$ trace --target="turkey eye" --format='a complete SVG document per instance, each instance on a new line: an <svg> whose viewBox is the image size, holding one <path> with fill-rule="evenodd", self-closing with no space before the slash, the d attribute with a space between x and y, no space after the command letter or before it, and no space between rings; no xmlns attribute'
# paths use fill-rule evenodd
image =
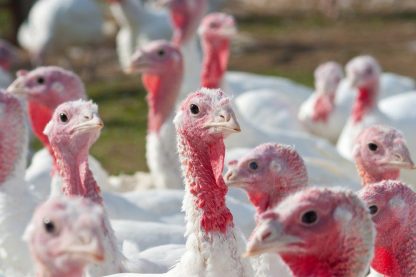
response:
<svg viewBox="0 0 416 277"><path fill-rule="evenodd" d="M51 234L55 232L55 226L53 222L49 219L48 220L47 218L43 220L43 224L46 232Z"/></svg>
<svg viewBox="0 0 416 277"><path fill-rule="evenodd" d="M162 49L161 48L158 52L158 55L161 57L165 55L165 51Z"/></svg>
<svg viewBox="0 0 416 277"><path fill-rule="evenodd" d="M40 84L44 84L45 80L43 77L38 77L37 79L37 83Z"/></svg>
<svg viewBox="0 0 416 277"><path fill-rule="evenodd" d="M371 215L375 215L378 211L378 207L376 205L372 205L369 207L369 211Z"/></svg>
<svg viewBox="0 0 416 277"><path fill-rule="evenodd" d="M258 169L258 165L257 162L253 162L255 161L249 163L249 165L250 169L254 170Z"/></svg>
<svg viewBox="0 0 416 277"><path fill-rule="evenodd" d="M309 225L313 224L314 223L318 220L318 216L316 212L314 211L308 211L303 214L301 219L302 223Z"/></svg>
<svg viewBox="0 0 416 277"><path fill-rule="evenodd" d="M199 107L197 105L193 104L190 105L190 110L192 114L198 114L199 112Z"/></svg>
<svg viewBox="0 0 416 277"><path fill-rule="evenodd" d="M213 22L209 24L209 27L213 29L216 28L217 28L217 24Z"/></svg>
<svg viewBox="0 0 416 277"><path fill-rule="evenodd" d="M66 114L64 113L60 113L59 116L61 121L65 123L66 122L68 121L68 118Z"/></svg>
<svg viewBox="0 0 416 277"><path fill-rule="evenodd" d="M378 148L377 144L373 143L369 143L368 146L369 150L374 151L376 151Z"/></svg>

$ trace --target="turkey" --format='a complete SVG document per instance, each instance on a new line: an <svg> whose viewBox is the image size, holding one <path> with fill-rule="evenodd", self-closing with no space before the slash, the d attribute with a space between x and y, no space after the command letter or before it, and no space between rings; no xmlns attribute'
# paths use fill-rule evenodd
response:
<svg viewBox="0 0 416 277"><path fill-rule="evenodd" d="M11 44L4 40L0 38L0 88L6 88L12 81L12 77L10 73L10 68L14 60L16 55L14 47Z"/></svg>
<svg viewBox="0 0 416 277"><path fill-rule="evenodd" d="M0 274L7 276L22 276L33 275L33 270L30 255L27 246L22 239L24 231L37 204L35 198L24 179L24 173L26 166L26 160L28 141L28 131L25 119L25 113L23 107L18 99L4 91L0 91L0 144L1 148L0 155L0 241L0 247L2 254L0 257Z"/></svg>
<svg viewBox="0 0 416 277"><path fill-rule="evenodd" d="M18 71L18 78L8 87L7 91L16 95L24 97L27 103L29 118L31 122L33 132L46 148L35 153L30 166L26 172L26 180L32 184L34 192L38 195L39 199L45 199L50 193L59 195L60 185L59 177L55 174L51 178L51 172L54 173L54 161L50 155L52 154L48 139L43 132L55 109L58 105L66 101L86 98L86 93L83 83L77 75L70 71L54 66L46 66L37 68L29 72L22 70ZM100 183L105 188L109 188L108 177L107 173L101 166L99 162L90 156L90 163Z"/></svg>
<svg viewBox="0 0 416 277"><path fill-rule="evenodd" d="M123 69L127 69L132 55L137 48L146 44L151 41L163 39L167 40L171 38L172 34L172 29L168 12L164 10L150 7L150 5L146 5L142 0L108 0L112 14L120 28L116 36L117 53L120 65Z"/></svg>
<svg viewBox="0 0 416 277"><path fill-rule="evenodd" d="M288 87L282 90L275 87L271 88L261 88L245 92L240 95L235 93L235 89L229 85L227 75L223 81L224 74L228 66L229 48L230 40L236 31L235 21L231 16L221 13L213 13L206 16L203 20L199 29L204 54L201 84L203 87L216 88L223 85L226 91L236 96L233 100L237 109L239 110L240 117L261 129L266 131L280 129L288 129L298 131L302 131L303 129L295 116L301 103L309 96L311 90L304 90ZM250 80L242 80L242 82L250 82Z"/></svg>
<svg viewBox="0 0 416 277"><path fill-rule="evenodd" d="M86 46L101 43L104 38L102 27L103 23L103 16L101 11L95 0L39 0L34 4L29 13L27 20L19 27L18 38L19 44L30 53L34 62L40 64L45 63L45 58L53 54L64 54L67 49L72 46Z"/></svg>
<svg viewBox="0 0 416 277"><path fill-rule="evenodd" d="M309 132L317 136L323 137L335 144L342 129L345 123L345 112L340 107L336 106L335 101L336 93L339 83L343 77L343 71L341 65L335 62L331 61L322 64L317 67L314 73L315 81L315 91L301 106L298 114L298 118L304 128Z"/></svg>
<svg viewBox="0 0 416 277"><path fill-rule="evenodd" d="M362 184L363 186L384 180L396 180L400 178L400 169L414 169L415 167L407 147L407 143L402 133L396 129L386 126L378 125L374 125L363 130L357 138L353 150L353 154L356 166L362 180Z"/></svg>
<svg viewBox="0 0 416 277"><path fill-rule="evenodd" d="M178 48L172 44L165 41L155 41L136 51L131 60L130 71L142 73L142 81L148 93L147 100L149 108L148 119L148 130L146 140L146 154L147 162L152 178L154 186L161 188L182 188L183 184L178 157L176 151L174 151L176 142L175 131L172 121L174 114L175 104L179 94L182 81L184 68L182 55Z"/></svg>
<svg viewBox="0 0 416 277"><path fill-rule="evenodd" d="M219 90L202 89L190 95L183 102L175 117L174 121L178 137L178 150L185 179L185 193L183 205L186 221L187 235L186 251L176 266L165 275L172 276L200 276L208 274L215 276L253 276L248 262L240 259L237 241L238 237L234 229L233 218L225 202L225 197L227 190L222 177L223 161L225 150L223 140L225 136L240 131L229 103L229 99Z"/></svg>
<svg viewBox="0 0 416 277"><path fill-rule="evenodd" d="M37 207L31 220L26 230L24 237L28 244L34 261L36 265L36 276L83 276L86 265L92 263L99 263L103 261L105 255L103 243L105 235L102 226L104 219L104 213L102 208L91 201L81 197L74 197L70 198L62 197L50 199L46 202Z"/></svg>
<svg viewBox="0 0 416 277"><path fill-rule="evenodd" d="M337 144L337 148L340 154L344 157L351 160L354 142L358 134L365 128L373 124L382 124L394 127L403 132L408 142L409 149L412 156L416 154L416 143L414 143L415 134L413 131L413 127L416 115L414 111L414 105L416 102L416 93L407 93L389 97L384 99L382 103L378 104L380 67L374 58L370 56L361 56L353 59L346 65L347 77L353 86L357 88L357 96L353 106L351 115L339 138ZM383 106L384 102L386 109L378 108Z"/></svg>
<svg viewBox="0 0 416 277"><path fill-rule="evenodd" d="M287 264L292 272L292 276L366 276L373 253L374 242L376 233L366 206L353 192L340 189L316 188L307 188L289 196L272 210L263 214L256 228L253 232L247 246L246 256L251 256L269 252L274 252L280 255Z"/></svg>
<svg viewBox="0 0 416 277"><path fill-rule="evenodd" d="M265 143L254 148L240 159L229 162L228 166L228 170L224 177L227 186L232 187L240 188L246 191L251 202L255 207L257 216L274 206L287 196L304 187L308 184L308 173L302 157L290 146L270 143Z"/></svg>
<svg viewBox="0 0 416 277"><path fill-rule="evenodd" d="M413 276L416 274L415 255L415 243L414 239L415 233L415 210L416 196L414 191L405 184L398 181L386 180L379 183L371 184L367 185L360 191L359 196L366 204L370 212L376 228L375 249L374 257L371 263L372 268L384 276ZM368 276L381 276L376 274Z"/></svg>

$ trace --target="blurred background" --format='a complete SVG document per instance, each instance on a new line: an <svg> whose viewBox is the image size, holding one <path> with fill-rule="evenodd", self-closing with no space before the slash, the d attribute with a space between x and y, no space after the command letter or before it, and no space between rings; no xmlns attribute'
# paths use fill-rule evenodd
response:
<svg viewBox="0 0 416 277"><path fill-rule="evenodd" d="M331 60L344 64L354 56L362 54L370 54L377 58L384 70L416 78L416 0L225 0L214 0L220 9L235 16L239 27L239 32L233 42L229 69L286 77L308 86L313 86L313 71L320 63ZM93 154L111 174L132 173L138 170L146 170L145 144L147 106L145 100L146 95L139 76L126 75L121 71L115 50L115 38L117 27L105 1L96 1L104 15L105 21L106 36L99 44L88 47L73 47L55 55L48 56L44 64L57 64L72 70L81 76L86 85L88 94L100 106L100 113L105 123L101 137L92 150ZM17 38L17 30L26 18L31 7L35 1L27 0L0 0L0 38L6 39L18 47ZM33 69L30 56L19 47L16 61L12 66L12 72L22 68ZM34 142L34 147L39 149L40 143Z"/></svg>

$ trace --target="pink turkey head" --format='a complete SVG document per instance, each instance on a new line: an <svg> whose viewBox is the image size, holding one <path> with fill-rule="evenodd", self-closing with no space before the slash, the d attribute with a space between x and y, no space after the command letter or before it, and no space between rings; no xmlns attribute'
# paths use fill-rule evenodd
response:
<svg viewBox="0 0 416 277"><path fill-rule="evenodd" d="M231 107L230 99L226 97L223 91L219 89L211 89L201 88L201 89L189 95L182 103L174 119L174 123L178 132L196 143L202 140L206 142L215 142L218 138L223 138L232 133L239 132L240 128Z"/></svg>
<svg viewBox="0 0 416 277"><path fill-rule="evenodd" d="M17 73L18 77L8 88L7 91L16 95L21 95L27 98L29 107L29 113L32 126L37 137L47 146L49 142L43 132L44 128L49 121L56 107L65 102L80 99L85 99L86 97L84 85L78 76L70 71L65 70L59 67L53 66L40 67L29 72L22 70Z"/></svg>
<svg viewBox="0 0 416 277"><path fill-rule="evenodd" d="M335 94L338 86L344 75L341 65L332 61L330 61L319 65L315 70L314 74L316 91L319 93L328 94Z"/></svg>
<svg viewBox="0 0 416 277"><path fill-rule="evenodd" d="M131 61L129 68L129 72L137 72L145 74L160 75L165 76L169 74L173 71L182 71L183 69L182 55L179 49L175 46L169 42L162 40L156 40L158 41L153 41L145 45L142 49L138 49L132 56Z"/></svg>
<svg viewBox="0 0 416 277"><path fill-rule="evenodd" d="M188 42L195 34L199 24L201 20L207 9L207 0L165 0L165 3L169 6L173 25L174 25L174 34L172 40L175 45L182 45Z"/></svg>
<svg viewBox="0 0 416 277"><path fill-rule="evenodd" d="M17 165L18 161L22 158L23 152L23 148L26 143L25 114L24 109L18 99L3 90L0 90L0 184L5 182Z"/></svg>
<svg viewBox="0 0 416 277"><path fill-rule="evenodd" d="M49 139L51 146L64 154L69 154L73 157L78 157L79 153L87 154L89 149L98 138L100 134L100 131L104 125L98 114L98 106L91 101L78 100L61 104L55 111L50 122L46 125L44 132Z"/></svg>
<svg viewBox="0 0 416 277"><path fill-rule="evenodd" d="M258 146L250 151L239 160L230 162L228 171L225 176L225 181L228 186L235 187L239 187L247 191L254 206L263 205L261 212L276 205L282 198L307 185L308 179L307 171L303 160L293 147L279 144L267 143Z"/></svg>
<svg viewBox="0 0 416 277"><path fill-rule="evenodd" d="M350 82L352 86L359 88L364 88L368 89L378 85L379 79L381 72L381 68L377 61L373 57L369 56L359 56L354 58L347 63L346 68L347 77Z"/></svg>
<svg viewBox="0 0 416 277"><path fill-rule="evenodd" d="M162 40L149 43L142 49L137 50L132 57L131 63L129 67L129 72L139 72L143 73L142 80L148 93L147 101L149 106L148 125L149 132L158 132L161 127L171 114L179 94L183 76L183 61L182 56L178 48L172 44Z"/></svg>
<svg viewBox="0 0 416 277"><path fill-rule="evenodd" d="M31 253L38 266L38 271L43 271L41 276L79 276L75 273L82 273L86 265L90 263L97 263L104 260L104 249L103 242L105 234L103 230L104 214L102 207L85 198L79 197L61 197L57 198L52 198L42 204L36 209L32 219L27 228L24 236L29 245Z"/></svg>
<svg viewBox="0 0 416 277"><path fill-rule="evenodd" d="M395 179L399 177L400 169L404 168L411 169L415 167L410 155L405 138L401 132L391 127L379 125L374 125L365 129L364 129L356 139L356 143L354 147L353 154L358 170L365 183L376 182L386 179Z"/></svg>
<svg viewBox="0 0 416 277"><path fill-rule="evenodd" d="M0 39L0 68L5 69L3 70L8 71L13 63L16 57L15 49L14 48L11 44L4 40Z"/></svg>
<svg viewBox="0 0 416 277"><path fill-rule="evenodd" d="M407 232L406 227L413 226L414 219L413 216L415 210L416 200L416 193L405 184L399 181L390 180L386 180L381 182L367 185L359 193L360 198L366 203L376 227L377 232L376 241L376 247L391 247L392 239L394 237L400 236L401 232Z"/></svg>
<svg viewBox="0 0 416 277"><path fill-rule="evenodd" d="M371 259L375 232L370 216L364 204L353 192L339 189L315 188L307 188L288 197L279 204L272 210L265 213L261 216L256 228L253 232L248 243L247 256L255 255L267 252L278 252L289 266L296 276L305 276L308 271L310 275L314 267L323 267L328 273L321 276L360 276L364 274ZM335 274L336 268L346 268L356 274Z"/></svg>
<svg viewBox="0 0 416 277"><path fill-rule="evenodd" d="M224 13L216 12L217 13L212 13L205 16L202 21L199 27L198 32L201 37L205 40L228 40L232 38L237 32L236 24L233 16Z"/></svg>

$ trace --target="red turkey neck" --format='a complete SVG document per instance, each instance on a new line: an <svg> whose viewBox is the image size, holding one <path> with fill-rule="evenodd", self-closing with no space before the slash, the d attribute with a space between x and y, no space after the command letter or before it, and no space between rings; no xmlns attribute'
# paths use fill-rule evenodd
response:
<svg viewBox="0 0 416 277"><path fill-rule="evenodd" d="M185 174L186 186L186 190L193 195L193 207L197 208L196 214L201 214L200 219L200 227L206 232L217 232L226 233L229 229L233 227L233 217L226 205L225 197L227 192L227 188L224 182L222 175L224 161L225 147L222 138L208 143L201 138L197 138L191 134L185 134L186 130L179 135L178 144L179 142L179 153ZM195 212L186 215L187 218L195 216ZM192 141L186 138L191 137Z"/></svg>
<svg viewBox="0 0 416 277"><path fill-rule="evenodd" d="M217 88L221 87L222 80L226 70L227 70L229 57L229 39L212 39L206 38L203 43L204 57L202 71L202 86L209 88Z"/></svg>
<svg viewBox="0 0 416 277"><path fill-rule="evenodd" d="M58 170L63 180L63 184L62 188L64 195L71 196L82 196L88 198L96 203L102 205L103 201L100 189L95 180L88 164L88 150L81 149L78 153L64 152L67 154L64 154L56 148L55 154L57 161Z"/></svg>
<svg viewBox="0 0 416 277"><path fill-rule="evenodd" d="M319 95L315 102L314 107L312 119L316 122L324 122L324 123L328 122L329 117L334 108L335 93L325 94L327 93L320 95Z"/></svg>
<svg viewBox="0 0 416 277"><path fill-rule="evenodd" d="M51 147L48 138L43 132L47 124L51 119L53 114L53 110L39 103L32 101L28 101L28 111L33 131L38 139L42 142L43 146L47 149L52 157L53 162L53 166L52 175L56 170L57 166L56 163L56 159L54 156L54 152Z"/></svg>
<svg viewBox="0 0 416 277"><path fill-rule="evenodd" d="M357 95L352 111L352 118L354 123L358 123L361 122L365 114L370 111L376 105L378 89L378 85L374 85L373 87L363 88L365 87L359 88L358 89Z"/></svg>
<svg viewBox="0 0 416 277"><path fill-rule="evenodd" d="M388 236L385 240L389 240L389 247L375 247L375 255L371 265L376 271L388 277L416 276L416 256L415 252L416 246L416 241L415 224L411 223L407 228Z"/></svg>
<svg viewBox="0 0 416 277"><path fill-rule="evenodd" d="M149 108L148 117L148 133L158 133L161 127L169 117L173 111L177 99L179 95L183 74L183 68L169 71L164 75L143 73L142 81L147 91L148 91L147 100Z"/></svg>

